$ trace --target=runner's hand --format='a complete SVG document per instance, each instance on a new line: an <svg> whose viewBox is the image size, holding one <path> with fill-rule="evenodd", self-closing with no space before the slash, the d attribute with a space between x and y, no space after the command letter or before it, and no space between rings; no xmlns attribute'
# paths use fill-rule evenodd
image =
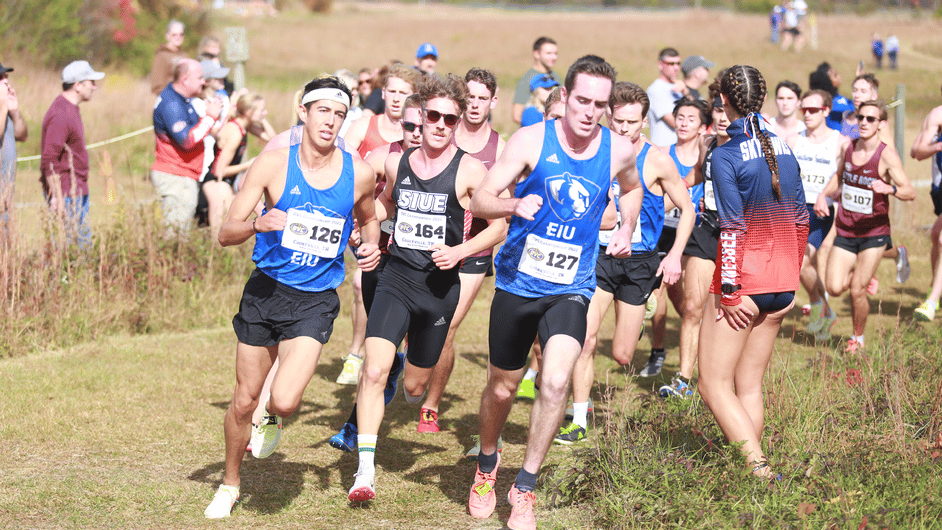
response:
<svg viewBox="0 0 942 530"><path fill-rule="evenodd" d="M515 203L513 214L529 221L533 221L535 215L541 208L543 201L542 197L531 194L517 200L516 205Z"/></svg>
<svg viewBox="0 0 942 530"><path fill-rule="evenodd" d="M728 306L720 304L717 314L716 320L718 321L725 318L730 327L737 331L747 328L750 324L755 315L741 303L734 306Z"/></svg>
<svg viewBox="0 0 942 530"><path fill-rule="evenodd" d="M271 209L263 215L257 218L254 224L256 232L260 233L264 232L279 231L285 229L287 218L286 212L276 209Z"/></svg>
<svg viewBox="0 0 942 530"><path fill-rule="evenodd" d="M435 264L440 270L449 270L459 264L464 257L457 246L451 247L441 244L436 244L429 249L432 250L432 257Z"/></svg>
<svg viewBox="0 0 942 530"><path fill-rule="evenodd" d="M365 272L370 272L376 268L380 260L381 254L378 245L374 243L365 243L357 248L358 266L360 268Z"/></svg>

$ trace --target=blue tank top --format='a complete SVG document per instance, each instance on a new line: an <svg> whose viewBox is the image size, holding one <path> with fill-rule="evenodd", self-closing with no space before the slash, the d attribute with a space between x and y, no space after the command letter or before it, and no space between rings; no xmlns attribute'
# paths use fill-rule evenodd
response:
<svg viewBox="0 0 942 530"><path fill-rule="evenodd" d="M530 298L573 293L592 298L596 285L595 268L598 251L597 237L603 211L608 201L608 190L611 183L611 132L603 127L597 153L588 160L574 160L560 147L555 128L556 120L545 122L543 144L539 160L531 173L515 186L515 198L521 198L532 194L542 197L543 205L530 222L514 215L511 219L506 240L495 260L496 287L519 296Z"/></svg>
<svg viewBox="0 0 942 530"><path fill-rule="evenodd" d="M704 195L704 184L702 183L689 187L687 190L691 198L696 216L695 224L699 224L700 220L700 202ZM670 146L670 154L682 179L688 175L694 166L687 166L681 163L676 153L676 144ZM676 229L679 224L680 214L680 209L676 207L666 214L665 225Z"/></svg>
<svg viewBox="0 0 942 530"><path fill-rule="evenodd" d="M632 237L632 253L646 253L655 250L664 225L665 216L663 195L656 195L647 188L644 177L643 168L651 144L646 142L637 158L637 166L643 189L642 205L635 233ZM640 241L637 234L640 227Z"/></svg>
<svg viewBox="0 0 942 530"><path fill-rule="evenodd" d="M352 156L342 150L343 166L340 177L334 185L327 189L314 189L306 181L298 164L298 144L290 146L288 166L284 191L274 208L284 211L289 215L285 230L257 234L252 258L262 272L281 283L302 291L317 292L336 288L343 281L345 272L343 254L352 226L352 211L354 203L354 173Z"/></svg>

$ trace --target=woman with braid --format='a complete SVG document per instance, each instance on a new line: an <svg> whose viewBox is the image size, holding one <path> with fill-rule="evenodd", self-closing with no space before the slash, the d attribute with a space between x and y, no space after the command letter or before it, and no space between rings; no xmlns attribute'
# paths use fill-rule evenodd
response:
<svg viewBox="0 0 942 530"><path fill-rule="evenodd" d="M809 220L797 161L785 141L768 131L760 111L766 96L766 84L760 72L751 66L736 65L728 70L720 84L723 107L731 123L726 130L731 140L713 150L712 171L721 230L716 268L701 328L699 342L700 392L730 443L739 443L755 476L768 476L770 472L760 442L764 424L762 382L782 320L794 304L794 294L799 285L799 271L808 233Z"/></svg>

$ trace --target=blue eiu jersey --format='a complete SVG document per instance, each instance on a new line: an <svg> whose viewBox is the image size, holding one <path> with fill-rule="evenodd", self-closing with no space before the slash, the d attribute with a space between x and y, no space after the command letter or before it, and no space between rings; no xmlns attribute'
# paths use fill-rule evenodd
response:
<svg viewBox="0 0 942 530"><path fill-rule="evenodd" d="M600 128L601 140L596 154L588 160L574 160L559 145L555 125L557 120L546 121L542 148L539 160L531 173L515 186L515 198L537 195L543 198L542 206L531 222L514 215L511 219L506 240L495 258L497 288L525 298L537 298L549 295L580 294L590 299L596 287L595 269L598 252L597 238L603 211L608 201L608 190L611 183L611 132L606 128Z"/></svg>
<svg viewBox="0 0 942 530"><path fill-rule="evenodd" d="M663 195L656 195L646 187L644 175L644 163L649 150L652 144L646 142L637 158L637 166L643 190L642 206L638 219L638 225L640 229L640 242L636 235L632 235L632 254L648 253L656 249L664 224L665 215Z"/></svg>
<svg viewBox="0 0 942 530"><path fill-rule="evenodd" d="M345 277L343 253L353 224L352 213L354 202L354 173L352 156L342 150L343 166L340 177L332 187L325 189L315 189L307 183L297 162L299 143L289 147L289 158L285 186L275 208L288 213L288 222L284 230L257 234L252 258L262 272L281 283L302 291L317 292L336 288ZM293 245L295 249L284 247L286 235L289 231L302 242ZM297 250L298 245L310 245L310 251Z"/></svg>
<svg viewBox="0 0 942 530"><path fill-rule="evenodd" d="M699 224L700 220L700 203L704 196L704 184L702 182L686 189L692 201L695 214L695 225ZM694 166L687 166L681 163L676 153L676 143L670 147L670 154L682 179L686 178ZM665 224L670 227L675 228L679 225L680 212L679 208L674 207L668 214L668 218Z"/></svg>

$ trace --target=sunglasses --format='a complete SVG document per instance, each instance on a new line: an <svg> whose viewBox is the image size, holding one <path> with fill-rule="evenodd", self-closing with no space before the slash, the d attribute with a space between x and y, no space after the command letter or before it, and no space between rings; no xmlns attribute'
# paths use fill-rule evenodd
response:
<svg viewBox="0 0 942 530"><path fill-rule="evenodd" d="M680 66L681 64L681 62L672 62L662 61L665 65L670 66Z"/></svg>
<svg viewBox="0 0 942 530"><path fill-rule="evenodd" d="M863 115L857 114L855 118L859 121L865 121L872 124L878 121L881 119L875 116Z"/></svg>
<svg viewBox="0 0 942 530"><path fill-rule="evenodd" d="M819 112L823 111L828 107L803 107L800 109L802 113L809 114L815 114Z"/></svg>
<svg viewBox="0 0 942 530"><path fill-rule="evenodd" d="M459 120L459 116L455 114L444 114L435 110L425 109L426 118L429 124L436 123L441 119L444 119L444 124L448 127L454 127Z"/></svg>
<svg viewBox="0 0 942 530"><path fill-rule="evenodd" d="M359 80L358 83L359 85L370 84L371 84L372 81L369 79L362 79L364 80Z"/></svg>
<svg viewBox="0 0 942 530"><path fill-rule="evenodd" d="M420 134L422 131L422 125L410 122L402 121L402 127L406 132L411 133L415 132L417 129Z"/></svg>

